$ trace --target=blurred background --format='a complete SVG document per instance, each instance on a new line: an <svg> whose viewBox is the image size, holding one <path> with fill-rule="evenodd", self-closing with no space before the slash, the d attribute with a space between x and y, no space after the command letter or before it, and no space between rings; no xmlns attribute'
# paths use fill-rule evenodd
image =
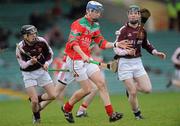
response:
<svg viewBox="0 0 180 126"><path fill-rule="evenodd" d="M0 100L19 98L27 98L24 94L24 85L20 69L19 71L19 66L15 56L15 52L16 44L22 39L19 33L22 25L29 24L35 25L38 29L38 34L44 37L48 41L54 52L54 58L57 58L53 63L53 67L57 66L58 62L61 62L64 48L70 29L70 24L76 19L84 15L86 5L89 0L0 0ZM180 90L173 86L166 87L169 81L173 76L174 70L175 70L174 65L171 60L171 57L177 47L180 47L180 4L179 0L96 0L104 4L104 11L103 16L100 20L101 30L105 38L110 41L115 41L115 31L119 29L127 20L127 10L129 5L135 4L140 6L140 7L149 9L152 15L146 24L145 28L148 32L148 36L150 41L158 50L166 52L167 56L166 60L162 61L143 50L143 62L152 82L153 90L155 92L176 91L180 91ZM113 94L125 93L124 88L121 82L117 80L117 75L109 71L105 71L106 78L110 93ZM112 50L110 49L102 52L102 55L105 62L112 60L114 55ZM78 88L78 84L71 84L66 93L68 97L74 90ZM57 74L51 72L52 77Z"/></svg>

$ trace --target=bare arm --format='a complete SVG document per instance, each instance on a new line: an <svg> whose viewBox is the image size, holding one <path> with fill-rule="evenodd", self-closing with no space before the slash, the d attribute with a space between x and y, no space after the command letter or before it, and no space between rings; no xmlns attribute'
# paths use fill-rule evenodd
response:
<svg viewBox="0 0 180 126"><path fill-rule="evenodd" d="M114 48L118 47L119 48L128 49L132 47L132 43L131 45L130 42L127 40L121 40L120 42L116 42L112 43L113 42L107 42L105 46L105 48Z"/></svg>

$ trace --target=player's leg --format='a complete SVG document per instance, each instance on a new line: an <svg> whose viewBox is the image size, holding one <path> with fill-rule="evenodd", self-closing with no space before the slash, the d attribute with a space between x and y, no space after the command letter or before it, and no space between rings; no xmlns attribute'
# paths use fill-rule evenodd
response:
<svg viewBox="0 0 180 126"><path fill-rule="evenodd" d="M89 94L91 90L91 85L90 87L89 82L90 84L89 79L84 80L80 81L79 82L79 83L81 87L79 90L75 91L71 97L68 101L69 102L66 102L62 108L62 110L64 113L64 115L66 119L69 123L74 123L74 120L71 112L73 108L74 104L81 100L82 98Z"/></svg>
<svg viewBox="0 0 180 126"><path fill-rule="evenodd" d="M56 94L57 92L56 100L62 105L63 104L64 94L66 86L67 85L62 84L58 84L55 86ZM42 110L49 104L54 100L45 100L43 101L42 101L38 104L40 104L41 111Z"/></svg>
<svg viewBox="0 0 180 126"><path fill-rule="evenodd" d="M134 72L134 79L136 82L136 89L141 92L146 93L150 93L152 90L152 88L150 80L146 72L142 66L138 71ZM139 106L135 112L136 119L143 119L141 112Z"/></svg>
<svg viewBox="0 0 180 126"><path fill-rule="evenodd" d="M45 93L40 97L44 100L54 100L56 98L57 94L55 90L55 87L53 83L50 83L42 87L45 89L46 93Z"/></svg>
<svg viewBox="0 0 180 126"><path fill-rule="evenodd" d="M180 87L180 70L179 69L175 71L175 76L172 80L172 84L177 87Z"/></svg>
<svg viewBox="0 0 180 126"><path fill-rule="evenodd" d="M126 93L128 97L129 102L131 106L131 108L135 116L136 117L140 115L139 106L137 96L137 89L136 82L134 80L134 73L135 73L139 70L136 68L139 68L139 63L141 63L142 64L140 59L139 58L133 59L127 59L121 58L118 65L118 74L119 80L123 81L124 84L126 88ZM138 74L137 75L138 77Z"/></svg>
<svg viewBox="0 0 180 126"><path fill-rule="evenodd" d="M36 91L35 86L37 86L38 82L37 84L37 81L35 77L37 76L31 76L34 75L34 72L22 72L24 82L26 91L29 97L29 99L31 102L30 101L31 105L33 114L33 121L34 125L36 123L40 123L40 109L38 95Z"/></svg>
<svg viewBox="0 0 180 126"><path fill-rule="evenodd" d="M180 80L173 79L172 82L173 85L177 87L180 87Z"/></svg>
<svg viewBox="0 0 180 126"><path fill-rule="evenodd" d="M101 99L103 100L106 112L109 117L109 121L111 122L116 121L122 118L123 114L121 113L114 112L113 107L112 107L110 99L108 90L106 85L105 80L102 75L100 71L101 70L97 70L93 72L93 69L97 66L93 66L89 68L92 68L89 70L89 74L91 81L95 83L98 88Z"/></svg>
<svg viewBox="0 0 180 126"><path fill-rule="evenodd" d="M38 80L38 85L44 88L46 92L45 94L41 95L42 100L54 100L56 98L57 94L55 90L55 85L54 85L52 80L48 72L45 71L43 75L39 78L38 78L37 82Z"/></svg>
<svg viewBox="0 0 180 126"><path fill-rule="evenodd" d="M138 91L145 93L150 93L152 91L152 87L151 82L147 74L145 74L139 77L135 77L134 79L135 79Z"/></svg>
<svg viewBox="0 0 180 126"><path fill-rule="evenodd" d="M40 110L44 109L50 102L56 98L57 94L55 91L55 87L51 78L49 74L47 73L49 72L43 71L43 75L42 73L41 77L39 77L36 79L38 84L38 86L40 86L44 88L46 92L46 93L43 94L38 96L38 99L40 107L41 107Z"/></svg>
<svg viewBox="0 0 180 126"><path fill-rule="evenodd" d="M75 78L78 83L79 81L79 83L81 87L80 89L74 92L72 96L68 101L68 102L65 103L62 109L64 113L66 120L71 123L74 123L74 120L71 112L75 103L76 103L84 97L89 94L91 90L91 86L88 84L90 83L86 72L87 70L84 66L84 62L82 61L76 61L68 60L70 61L69 65L70 69L72 69L79 75L75 77L77 78Z"/></svg>
<svg viewBox="0 0 180 126"><path fill-rule="evenodd" d="M63 84L59 82L60 83L56 85L56 89L57 95L56 100L60 103L61 107L64 103L64 96L66 88L66 85Z"/></svg>
<svg viewBox="0 0 180 126"><path fill-rule="evenodd" d="M58 83L57 82L56 87L57 96L56 98L60 103L62 106L64 103L64 98L65 90L67 86L68 85L72 83L75 79L75 78L71 72L59 72L57 79ZM62 69L68 69L66 63L64 63L62 67Z"/></svg>
<svg viewBox="0 0 180 126"><path fill-rule="evenodd" d="M28 87L27 86L26 91L28 95L31 100L31 103L33 115L33 123L40 123L40 112L39 111L40 107L39 106L38 95L34 86L30 86L32 87Z"/></svg>
<svg viewBox="0 0 180 126"><path fill-rule="evenodd" d="M69 100L68 103L72 106L84 97L89 94L91 90L91 86L89 84L90 82L88 78L87 80L85 80L79 81L79 83L81 87L79 90L75 91L75 92ZM72 111L70 110L72 109L69 110L67 109L68 112ZM65 105L65 109L66 111L66 107Z"/></svg>
<svg viewBox="0 0 180 126"><path fill-rule="evenodd" d="M86 117L87 115L87 111L86 113L88 106L89 106L93 99L96 95L98 91L98 89L96 85L91 81L90 82L92 83L89 83L93 86L92 87L90 94L87 95L83 100L83 102L80 106L76 114L76 117Z"/></svg>
<svg viewBox="0 0 180 126"><path fill-rule="evenodd" d="M129 102L131 106L131 108L134 114L136 119L139 119L139 116L141 116L141 112L139 108L138 100L137 95L137 89L135 84L133 78L129 78L131 79L127 79L123 80L124 83L129 96L128 97Z"/></svg>
<svg viewBox="0 0 180 126"><path fill-rule="evenodd" d="M91 81L90 82L92 83L90 83L92 87L91 92L91 93L84 98L83 103L85 105L88 107L90 103L91 103L93 99L96 95L98 91L98 89L96 85Z"/></svg>
<svg viewBox="0 0 180 126"><path fill-rule="evenodd" d="M92 88L91 93L84 98L83 102L79 108L77 113L76 116L77 117L82 117L82 116L86 117L87 116L87 112L86 112L88 107L92 101L93 99L96 95L98 91L98 89L96 85L97 84L95 84L91 81ZM88 69L88 73L89 74L91 75L92 74L94 70L92 71L91 67L92 68L93 68L92 65L89 65L89 67L87 67L91 69ZM105 76L103 71L101 71L102 74L104 79L105 79Z"/></svg>
<svg viewBox="0 0 180 126"><path fill-rule="evenodd" d="M139 58L137 58L133 61L137 63L133 65L138 69L133 70L133 76L135 80L137 83L136 83L138 91L140 91L146 93L150 93L152 89L151 83L149 77L146 72L143 65L141 59Z"/></svg>

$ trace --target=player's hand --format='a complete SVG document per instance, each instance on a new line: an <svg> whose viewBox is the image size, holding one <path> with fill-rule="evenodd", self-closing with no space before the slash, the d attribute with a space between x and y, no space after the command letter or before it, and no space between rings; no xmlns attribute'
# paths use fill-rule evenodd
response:
<svg viewBox="0 0 180 126"><path fill-rule="evenodd" d="M161 59L165 59L166 58L166 54L165 53L156 51L154 54L156 56L157 56Z"/></svg>
<svg viewBox="0 0 180 126"><path fill-rule="evenodd" d="M119 42L116 42L116 46L120 48L127 49L132 48L132 45L129 40L123 40Z"/></svg>
<svg viewBox="0 0 180 126"><path fill-rule="evenodd" d="M43 68L46 72L47 71L49 66L46 62L43 66Z"/></svg>
<svg viewBox="0 0 180 126"><path fill-rule="evenodd" d="M89 62L90 60L90 58L86 55L84 54L82 57L82 58L84 62Z"/></svg>
<svg viewBox="0 0 180 126"><path fill-rule="evenodd" d="M136 49L132 48L128 49L125 50L128 52L128 55L135 56L136 52Z"/></svg>
<svg viewBox="0 0 180 126"><path fill-rule="evenodd" d="M34 55L31 59L31 63L33 64L37 63L37 59Z"/></svg>

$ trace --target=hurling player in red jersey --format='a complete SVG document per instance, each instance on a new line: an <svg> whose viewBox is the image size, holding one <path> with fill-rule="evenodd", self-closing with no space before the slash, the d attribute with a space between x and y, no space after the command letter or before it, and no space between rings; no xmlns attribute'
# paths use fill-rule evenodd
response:
<svg viewBox="0 0 180 126"><path fill-rule="evenodd" d="M66 62L68 65L68 67L76 77L75 76L76 81L80 83L81 89L77 90L68 101L69 102L66 102L62 108L62 110L64 113L66 120L71 123L75 123L74 122L73 116L71 112L73 108L74 104L75 104L85 96L89 94L92 88L90 84L89 85L90 81L94 82L98 88L100 96L103 101L106 112L109 117L109 121L111 122L116 121L122 118L123 114L122 113L114 112L106 85L105 80L102 75L98 66L94 64L90 64L89 62L91 57L90 46L91 42L95 41L94 42L99 45L99 47L103 49L116 47L127 48L131 46L125 42L127 40L122 40L121 42L117 43L108 42L102 35L100 31L100 27L98 22L97 22L101 15L103 10L103 6L101 3L94 1L89 1L86 7L86 12L85 16L73 22L71 26L71 29L68 41L66 44L66 48L65 51L67 55L67 59Z"/></svg>
<svg viewBox="0 0 180 126"><path fill-rule="evenodd" d="M150 93L152 89L151 83L149 78L143 66L141 59L141 48L142 48L146 49L149 53L162 59L166 59L166 55L162 52L157 51L149 41L148 42L147 35L145 29L142 30L140 36L137 35L139 31L140 27L140 19L141 15L139 6L133 5L129 7L128 14L128 22L122 27L121 27L119 31L117 31L118 35L117 37L117 41L120 41L125 39L130 41L133 46L131 49L123 50L125 49L118 48L114 48L115 53L117 54L114 58L119 59L118 72L118 74L119 80L123 81L126 87L129 100L131 107L136 119L143 119L138 102L137 95L138 91L140 91L146 93Z"/></svg>

